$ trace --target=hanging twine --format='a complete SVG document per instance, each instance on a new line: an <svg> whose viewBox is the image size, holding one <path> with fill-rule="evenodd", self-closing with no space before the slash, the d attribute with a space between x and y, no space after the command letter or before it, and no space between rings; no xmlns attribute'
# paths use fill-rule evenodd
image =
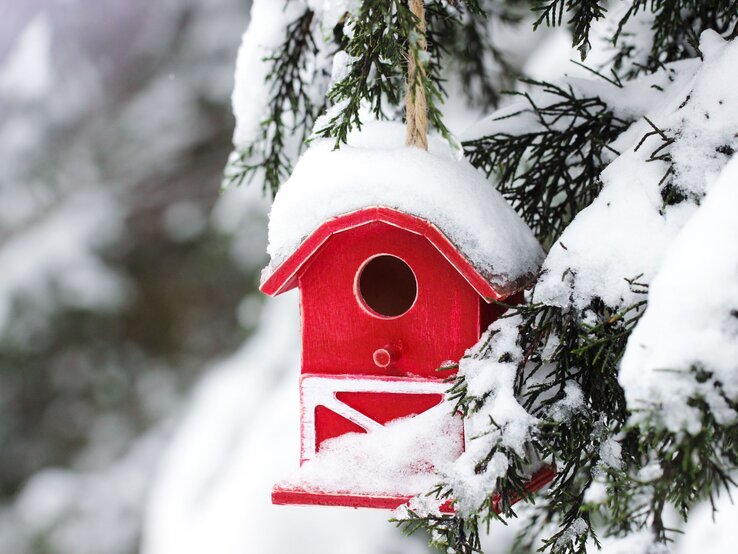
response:
<svg viewBox="0 0 738 554"><path fill-rule="evenodd" d="M408 77L406 97L406 120L407 126L406 145L413 146L427 150L427 129L428 125L427 116L427 101L423 84L425 77L425 69L423 65L418 66L411 52L408 61ZM427 46L425 34L426 32L425 11L423 0L409 0L409 6L411 11L419 20L417 31L419 35L417 45L418 51L425 52Z"/></svg>

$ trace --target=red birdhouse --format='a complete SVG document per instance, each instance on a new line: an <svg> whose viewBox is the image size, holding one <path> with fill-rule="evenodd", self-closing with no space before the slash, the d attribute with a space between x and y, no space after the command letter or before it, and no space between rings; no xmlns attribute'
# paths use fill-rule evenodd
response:
<svg viewBox="0 0 738 554"><path fill-rule="evenodd" d="M542 251L527 227L486 180L468 164L439 147L441 154L391 144L403 130L391 124L375 124L339 151L322 142L309 148L276 198L270 217L270 267L265 270L260 290L272 296L299 287L302 323L301 428L301 467L294 476L275 486L272 499L277 504L320 504L394 508L434 486L435 472L458 457L464 450L463 422L443 399L454 364L502 312L495 300L516 302L540 263Z"/></svg>

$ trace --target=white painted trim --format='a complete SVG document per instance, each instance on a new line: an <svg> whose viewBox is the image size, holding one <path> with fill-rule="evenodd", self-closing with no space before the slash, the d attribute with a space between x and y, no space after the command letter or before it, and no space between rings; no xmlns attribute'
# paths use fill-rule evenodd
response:
<svg viewBox="0 0 738 554"><path fill-rule="evenodd" d="M301 460L312 459L316 454L315 410L316 406L323 406L369 431L381 428L381 424L345 404L337 399L336 394L340 392L370 392L416 394L445 394L450 384L440 381L395 378L391 379L331 377L305 375L301 381L302 420L301 425Z"/></svg>

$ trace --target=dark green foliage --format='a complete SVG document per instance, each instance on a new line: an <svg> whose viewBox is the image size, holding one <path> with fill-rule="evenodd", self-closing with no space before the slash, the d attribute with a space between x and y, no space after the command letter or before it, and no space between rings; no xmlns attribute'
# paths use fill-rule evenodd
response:
<svg viewBox="0 0 738 554"><path fill-rule="evenodd" d="M709 499L714 506L714 499L722 490L729 495L729 488L736 485L731 476L738 466L738 424L719 424L702 400L696 398L690 403L702 412L701 432L694 434L669 432L657 421L648 421L628 431L628 442L632 447L632 463L635 468L643 468L656 459L661 467L660 474L654 478L640 480L634 472L613 472L610 476L610 485L617 494L608 495L608 503L602 510L609 533L629 533L648 524L658 541L667 542L673 538L674 530L667 527L663 520L663 511L667 504L674 506L685 521L689 511L696 503ZM697 380L699 371L693 368L692 372ZM657 406L653 413L658 413Z"/></svg>
<svg viewBox="0 0 738 554"><path fill-rule="evenodd" d="M572 30L573 38L573 46L579 50L583 60L591 48L590 37L590 31L594 22L604 17L606 11L604 3L599 0L539 0L533 9L540 14L535 23L536 28L545 22L547 26L559 26L567 22Z"/></svg>
<svg viewBox="0 0 738 554"><path fill-rule="evenodd" d="M380 0L376 2L364 2L352 28L352 33L344 49L352 58L347 76L333 86L328 95L329 102L340 106L340 111L330 119L326 126L317 130L318 136L335 137L338 144L345 142L350 130L361 125L359 114L362 101L368 101L372 112L378 118L386 118L386 105L397 107L403 98L408 32L416 27L416 20L405 2L398 0Z"/></svg>
<svg viewBox="0 0 738 554"><path fill-rule="evenodd" d="M456 9L450 12L440 1L430 2L427 7L427 14L429 51L427 55L419 48L417 31L419 22L409 9L406 0L382 0L363 3L358 16L352 20L352 34L344 49L352 58L347 76L333 86L328 95L329 101L338 109L323 128L317 130L318 136L335 138L337 146L345 142L351 129L361 127L359 114L362 103L367 102L376 119L385 119L403 103L406 81L408 56L413 58L417 66L424 68L424 72L418 72L419 83L408 83L407 86L422 86L427 97L429 125L447 139L452 138L442 120L440 107L445 94L442 85L440 58L446 49L444 40L458 24L460 11ZM479 7L476 2L467 2L468 11L480 15ZM436 24L443 30L437 35L434 29Z"/></svg>
<svg viewBox="0 0 738 554"><path fill-rule="evenodd" d="M616 70L621 70L629 78L644 72L651 72L666 63L699 55L699 34L707 28L724 35L735 33L738 11L738 0L630 0L630 5L618 22L615 33L610 39L615 50L614 58ZM599 0L537 0L533 8L539 15L535 25L559 26L567 23L573 33L573 43L584 59L591 48L591 27L606 15L606 3ZM641 54L631 40L644 41L645 28L628 29L628 24L638 16L648 14L653 18L649 25L652 31L652 43L645 60L633 60L634 56Z"/></svg>
<svg viewBox="0 0 738 554"><path fill-rule="evenodd" d="M406 0L379 0L362 3L357 17L344 17L334 31L333 44L353 57L348 74L329 91L327 102L334 106L330 119L316 132L319 136L335 138L337 146L345 142L350 130L360 126L359 111L364 102L379 119L399 117L404 97L408 53L424 65L426 75L422 83L428 99L430 126L452 141L439 111L445 95L442 67L459 76L465 94L472 103L484 107L496 107L502 90L513 85L520 72L492 36L493 23L518 26L524 20L526 11L536 14L535 26L568 24L573 31L573 43L584 57L591 46L591 27L607 13L600 0L468 0L464 1L430 0L426 3L427 19L428 57L422 56L407 39L416 29L417 22L407 6ZM273 194L291 170L294 154L285 152L285 138L297 135L302 143L308 136L318 114L325 110L325 105L313 105L308 84L317 79L327 82L327 75L305 75L308 63L316 53L315 33L319 32L313 11L307 10L287 28L284 43L267 59L272 63L269 112L261 124L259 135L249 144L239 150L226 175L225 185L239 184L263 172L266 188ZM625 78L652 71L666 63L698 54L699 33L705 29L713 29L725 35L738 30L738 0L631 0L612 37L614 67ZM652 15L653 44L649 53L639 52L628 24L646 12ZM588 106L585 117L591 119L591 133L599 125L606 125L607 114L597 114L597 106ZM584 166L600 163L594 153L589 160L581 160ZM571 205L566 203L560 211L571 211ZM646 56L633 63L632 56ZM572 99L576 104L588 99ZM346 32L345 25L351 25L351 32Z"/></svg>
<svg viewBox="0 0 738 554"><path fill-rule="evenodd" d="M493 25L521 26L526 12L522 2L514 0L503 1L491 0L483 3L481 16L477 11L470 8L467 12L450 13L447 5L436 2L429 4L427 8L429 50L432 56L431 66L446 67L448 72L459 78L463 92L471 104L487 109L497 107L502 91L511 88L520 75L519 71L508 58L508 53L495 42L492 29Z"/></svg>
<svg viewBox="0 0 738 554"><path fill-rule="evenodd" d="M265 190L274 195L291 170L295 154L286 147L297 136L301 146L308 138L318 115L331 106L330 116L316 131L317 136L335 139L337 147L344 143L351 129L360 127L359 111L365 104L378 119L395 119L401 117L405 97L408 55L426 70L421 84L427 94L429 126L453 143L452 138L443 122L441 109L446 93L443 87L442 60L448 61L461 76L470 100L482 106L496 105L501 86L511 85L515 71L489 35L489 22L494 20L509 24L519 21L523 2L515 0L489 0L482 5L475 0L456 1L432 0L426 3L428 53L421 53L417 41L407 38L417 36L417 19L408 8L407 0L378 0L362 3L356 17L346 14L333 31L330 46L351 56L347 74L329 90L324 103L316 106L309 90L317 83L328 84L327 72L312 69L318 50L315 38L320 31L314 12L307 10L287 27L284 43L265 60L271 63L269 112L261 123L258 134L249 144L240 147L227 169L224 185L239 185L258 174L263 175ZM501 82L488 72L486 58L489 53L499 67ZM311 74L308 69L321 72Z"/></svg>
<svg viewBox="0 0 738 554"><path fill-rule="evenodd" d="M491 499L483 505L469 529L477 529L489 519L516 517L512 504L518 496L525 496L523 487L529 477L531 460L548 458L556 462L558 474L546 498L529 498L538 504L538 514L531 519L529 539L543 521L559 521L559 530L545 541L548 551L566 553L583 552L585 535L572 544L556 547L556 543L569 529L574 522L581 518L589 525L589 516L584 508L584 493L592 481L593 470L600 464L599 446L615 430L626 425L627 413L623 393L617 381L617 367L630 332L639 319L644 301L616 313L600 302L594 302L587 311L587 322L579 313L543 305L514 306L506 317L518 318L518 334L523 356L517 363L515 393L526 410L540 420L534 439L528 444L529 456L522 457L500 445L492 450L487 460L496 452L503 452L511 463L505 478L498 480L497 491L500 496L500 516L493 512ZM552 417L551 408L565 397L565 387L575 382L583 394L584 406L576 417L560 421ZM457 407L465 414L476 411L485 399L468 396L463 379L459 379L452 390L457 400ZM457 548L458 552L471 553L476 539L471 533L463 548ZM501 354L487 345L480 350L479 357ZM546 348L553 340L557 346L547 353ZM441 531L434 520L433 530ZM591 526L587 535L595 537ZM641 288L634 280L633 287Z"/></svg>
<svg viewBox="0 0 738 554"><path fill-rule="evenodd" d="M617 51L615 63L617 69L622 69L630 77L645 71L650 72L667 63L699 55L699 37L702 31L711 29L725 36L735 29L738 21L738 0L632 0L631 5L620 21L612 42ZM653 41L646 60L634 64L627 59L635 53L627 40L627 24L640 13L648 12L652 14Z"/></svg>
<svg viewBox="0 0 738 554"><path fill-rule="evenodd" d="M455 552L470 554L479 550L479 531L492 519L516 517L512 503L519 497L527 498L523 488L530 475L531 459L551 459L556 463L558 474L546 497L528 497L539 506L529 525L529 531L522 535L521 547L531 550L533 544L526 544L524 539L533 540L543 523L551 520L559 522L559 530L544 542L546 550L559 553L582 553L587 536L597 540L584 501L584 493L591 483L594 470L601 466L599 446L615 431L624 428L628 415L622 390L617 381L617 367L628 337L640 317L645 300L615 313L601 302L594 302L587 311L587 322L578 313L540 304L512 307L505 318L515 318L523 356L517 362L515 393L527 411L541 420L536 433L528 445L529 456L522 457L499 444L480 463L479 470L497 452L503 452L511 463L504 479L499 479L496 488L499 495L499 516L494 510L492 497L485 501L476 515L461 522L455 517L428 517L424 525L438 537L442 536ZM552 407L565 397L565 387L575 382L583 394L584 404L575 417L561 420L552 416ZM466 416L478 410L486 399L469 396L463 378L458 378L451 392L457 403L456 407ZM589 531L572 543L556 544L578 519L588 524ZM502 362L510 361L509 354L495 349L489 339L475 355L482 358L494 355ZM411 532L419 526L421 518L412 518L403 524L406 531ZM453 498L453 491L438 488L440 498ZM624 446L638 447L638 443L623 441ZM631 286L645 293L635 279Z"/></svg>
<svg viewBox="0 0 738 554"><path fill-rule="evenodd" d="M406 534L410 535L420 530L425 530L431 533L430 545L446 551L456 552L466 554L481 553L480 531L477 518L465 518L458 516L421 516L409 510L407 516L400 521L392 520L400 526Z"/></svg>
<svg viewBox="0 0 738 554"><path fill-rule="evenodd" d="M529 93L516 93L524 98L528 106L506 117L514 118L533 114L538 124L534 129L514 134L498 133L464 143L464 150L470 162L495 180L498 189L507 198L544 244L549 245L557 238L575 215L595 198L600 190L599 173L616 154L609 144L631 123L616 117L604 102L596 97L581 97L570 87L535 81L525 81L533 90Z"/></svg>

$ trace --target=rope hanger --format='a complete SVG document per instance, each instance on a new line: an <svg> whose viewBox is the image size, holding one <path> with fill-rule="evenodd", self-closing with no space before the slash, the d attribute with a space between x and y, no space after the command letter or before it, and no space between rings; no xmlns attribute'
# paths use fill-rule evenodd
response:
<svg viewBox="0 0 738 554"><path fill-rule="evenodd" d="M427 100L423 83L425 79L425 69L421 62L419 67L413 56L408 55L408 73L406 99L406 122L407 126L406 139L406 146L415 146L424 150L428 150L427 137ZM419 19L417 30L419 37L417 46L420 51L425 52L427 47L426 34L425 10L423 0L409 0L410 11Z"/></svg>

